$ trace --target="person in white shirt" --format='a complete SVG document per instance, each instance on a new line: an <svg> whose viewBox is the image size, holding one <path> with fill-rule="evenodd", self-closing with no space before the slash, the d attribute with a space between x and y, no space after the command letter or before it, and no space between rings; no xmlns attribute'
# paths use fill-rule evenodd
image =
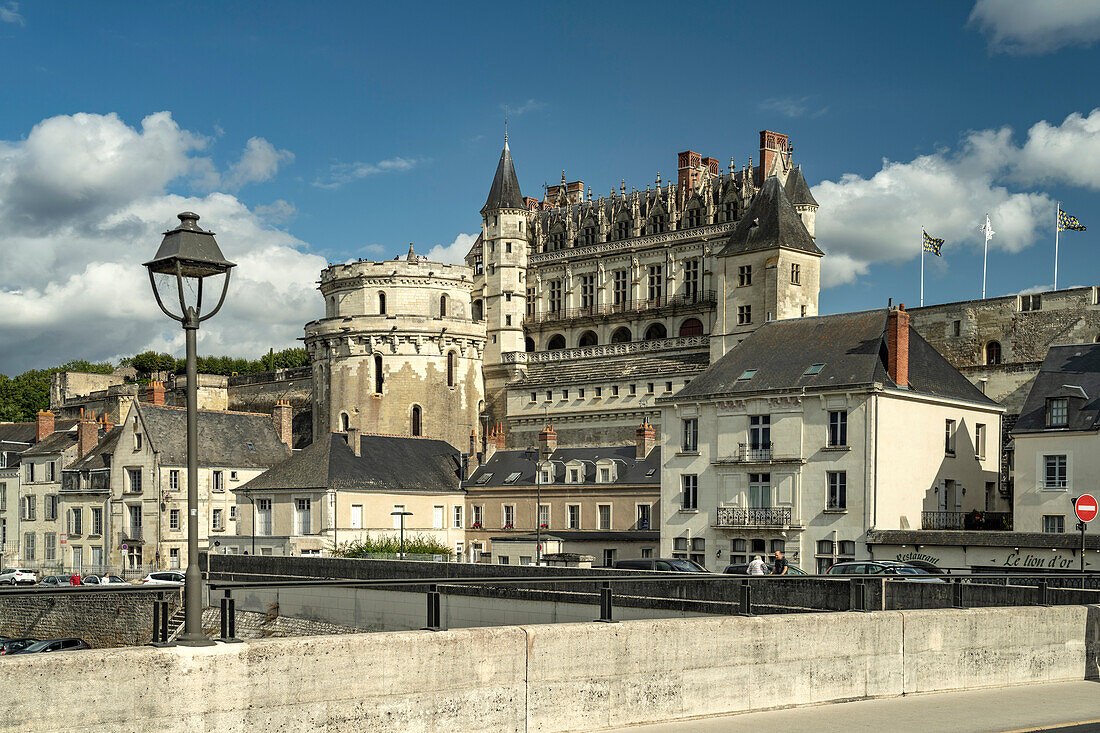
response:
<svg viewBox="0 0 1100 733"><path fill-rule="evenodd" d="M760 556L755 556L748 566L747 573L750 575L764 575L767 571L767 567Z"/></svg>

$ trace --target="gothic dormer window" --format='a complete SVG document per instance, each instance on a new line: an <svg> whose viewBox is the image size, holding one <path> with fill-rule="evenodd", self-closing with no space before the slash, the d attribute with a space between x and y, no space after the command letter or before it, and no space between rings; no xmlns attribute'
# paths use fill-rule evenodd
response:
<svg viewBox="0 0 1100 733"><path fill-rule="evenodd" d="M663 214L657 214L652 217L650 225L650 232L654 234L663 233L667 231L667 215Z"/></svg>
<svg viewBox="0 0 1100 733"><path fill-rule="evenodd" d="M582 226L580 239L582 246L590 246L598 243L598 229L595 222L591 220L586 220Z"/></svg>
<svg viewBox="0 0 1100 733"><path fill-rule="evenodd" d="M556 251L561 249L564 247L565 239L564 231L560 227L556 227L549 233L549 249L552 251Z"/></svg>
<svg viewBox="0 0 1100 733"><path fill-rule="evenodd" d="M693 206L686 211L685 218L687 228L694 228L702 225L702 210L697 206Z"/></svg>
<svg viewBox="0 0 1100 733"><path fill-rule="evenodd" d="M615 239L621 241L630 238L630 222L624 219L617 222L615 226Z"/></svg>
<svg viewBox="0 0 1100 733"><path fill-rule="evenodd" d="M722 205L722 216L724 222L731 222L736 220L738 216L738 202L734 199L726 200Z"/></svg>

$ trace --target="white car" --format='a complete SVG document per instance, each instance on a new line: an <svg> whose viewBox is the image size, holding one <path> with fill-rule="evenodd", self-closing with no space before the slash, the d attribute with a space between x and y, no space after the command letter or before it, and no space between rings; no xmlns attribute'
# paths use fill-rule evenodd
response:
<svg viewBox="0 0 1100 733"><path fill-rule="evenodd" d="M184 584L185 580L185 573L181 571L174 571L157 571L149 573L142 581L143 584L180 586Z"/></svg>
<svg viewBox="0 0 1100 733"><path fill-rule="evenodd" d="M0 573L0 584L16 585L17 584L28 584L30 585L37 584L38 580L37 576L34 571L23 569L7 569Z"/></svg>

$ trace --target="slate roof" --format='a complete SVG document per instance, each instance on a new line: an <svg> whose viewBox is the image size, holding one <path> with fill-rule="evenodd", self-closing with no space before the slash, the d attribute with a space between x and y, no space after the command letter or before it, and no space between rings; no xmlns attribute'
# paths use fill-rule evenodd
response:
<svg viewBox="0 0 1100 733"><path fill-rule="evenodd" d="M121 426L116 426L107 433L88 454L64 470L78 471L87 470L98 470L110 467L110 459L116 448L122 430Z"/></svg>
<svg viewBox="0 0 1100 733"><path fill-rule="evenodd" d="M767 179L761 189L753 198L743 217L739 220L719 256L727 256L777 247L784 247L818 255L824 254L817 246L787 196L777 177L772 176Z"/></svg>
<svg viewBox="0 0 1100 733"><path fill-rule="evenodd" d="M796 166L789 174L784 189L786 195L792 205L808 205L819 206L810 189L801 171L801 166Z"/></svg>
<svg viewBox="0 0 1100 733"><path fill-rule="evenodd" d="M402 493L445 493L459 491L459 452L444 440L396 436L360 435L361 455L357 457L348 445L344 434L330 433L235 490L324 489L355 491L380 491Z"/></svg>
<svg viewBox="0 0 1100 733"><path fill-rule="evenodd" d="M38 425L33 421L28 422L0 423L0 441L20 442L34 444ZM73 419L55 420L55 432L67 430L75 426L79 420Z"/></svg>
<svg viewBox="0 0 1100 733"><path fill-rule="evenodd" d="M198 415L198 461L200 466L217 466L251 468L267 468L290 456L290 449L279 440L271 416L263 414L199 410ZM161 465L186 465L186 412L184 408L135 403L135 408L140 414L151 448L160 454Z"/></svg>
<svg viewBox="0 0 1100 733"><path fill-rule="evenodd" d="M577 384L609 383L686 374L696 374L706 369L710 362L709 352L683 352L671 351L636 355L625 358L615 358L601 357L529 364L525 374L508 386L516 389Z"/></svg>
<svg viewBox="0 0 1100 733"><path fill-rule="evenodd" d="M886 369L887 349L886 332L888 309L773 321L762 325L678 393L661 401L756 393L776 390L827 389L877 383L896 388ZM909 391L992 406L998 405L983 394L911 327L909 331ZM804 373L814 364L824 365L817 374L808 376ZM750 379L740 380L740 376L752 369L757 371Z"/></svg>
<svg viewBox="0 0 1100 733"><path fill-rule="evenodd" d="M617 446L559 448L550 455L550 459L555 465L555 477L564 476L565 464L574 460L585 461L585 472L584 483L602 486L615 485L646 485L660 487L660 447L654 447L643 461L635 460L636 448L634 444ZM468 489L480 487L531 487L535 485L535 464L527 459L525 450L499 450L487 462L478 468L466 484ZM617 480L609 484L596 484L596 460L613 459L617 465ZM516 480L506 483L506 479L515 472L519 474ZM552 485L559 486L564 483L559 477ZM483 478L491 473L488 479Z"/></svg>
<svg viewBox="0 0 1100 733"><path fill-rule="evenodd" d="M487 201L482 210L483 215L487 211L505 208L518 209L526 209L520 190L508 144L505 142Z"/></svg>
<svg viewBox="0 0 1100 733"><path fill-rule="evenodd" d="M1100 430L1100 343L1050 347L1030 390L1012 433L1016 434L1050 430ZM1047 399L1053 397L1068 397L1068 425L1063 428L1047 428L1046 421Z"/></svg>
<svg viewBox="0 0 1100 733"><path fill-rule="evenodd" d="M77 431L73 428L63 430L57 430L22 453L25 456L35 456L59 454L74 444L77 439Z"/></svg>

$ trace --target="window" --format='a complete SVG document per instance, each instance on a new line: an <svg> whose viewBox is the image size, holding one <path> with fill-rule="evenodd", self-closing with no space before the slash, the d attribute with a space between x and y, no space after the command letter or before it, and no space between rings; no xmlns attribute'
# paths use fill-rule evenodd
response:
<svg viewBox="0 0 1100 733"><path fill-rule="evenodd" d="M44 534L43 550L44 548L44 560L56 560L57 544L57 537L56 533L48 532Z"/></svg>
<svg viewBox="0 0 1100 733"><path fill-rule="evenodd" d="M70 509L68 516L68 520L67 533L74 535L83 535L82 518L82 509L78 507Z"/></svg>
<svg viewBox="0 0 1100 733"><path fill-rule="evenodd" d="M628 301L628 270L616 270L613 274L613 301L614 305L619 306L625 305Z"/></svg>
<svg viewBox="0 0 1100 733"><path fill-rule="evenodd" d="M421 407L417 405L412 406L411 419L411 435L416 436L422 436L422 414Z"/></svg>
<svg viewBox="0 0 1100 733"><path fill-rule="evenodd" d="M229 518L231 522L237 520L237 506L232 504L229 508Z"/></svg>
<svg viewBox="0 0 1100 733"><path fill-rule="evenodd" d="M637 504L637 529L642 530L649 530L651 527L651 519L652 507L648 504Z"/></svg>
<svg viewBox="0 0 1100 733"><path fill-rule="evenodd" d="M567 529L580 529L580 505L575 504L567 505Z"/></svg>
<svg viewBox="0 0 1100 733"><path fill-rule="evenodd" d="M450 350L447 355L447 387L455 387L456 353Z"/></svg>
<svg viewBox="0 0 1100 733"><path fill-rule="evenodd" d="M171 509L169 513L169 530L176 531L180 530L180 509Z"/></svg>
<svg viewBox="0 0 1100 733"><path fill-rule="evenodd" d="M747 369L739 376L737 381L745 381L749 380L756 374L757 370L755 369Z"/></svg>
<svg viewBox="0 0 1100 733"><path fill-rule="evenodd" d="M439 302L439 313L440 317L447 317L447 295L441 295Z"/></svg>
<svg viewBox="0 0 1100 733"><path fill-rule="evenodd" d="M604 567L610 567L615 562L617 553L616 549L603 549L603 559Z"/></svg>
<svg viewBox="0 0 1100 733"><path fill-rule="evenodd" d="M671 393L673 390L673 382L671 381L666 381L665 384L665 393Z"/></svg>
<svg viewBox="0 0 1100 733"><path fill-rule="evenodd" d="M405 505L393 505L392 515L393 529L400 529L403 525L404 518L403 514L405 511Z"/></svg>
<svg viewBox="0 0 1100 733"><path fill-rule="evenodd" d="M255 505L257 516L257 534L261 536L268 536L272 535L272 499L256 499Z"/></svg>
<svg viewBox="0 0 1100 733"><path fill-rule="evenodd" d="M472 505L472 526L478 528L482 527L483 507L480 505Z"/></svg>
<svg viewBox="0 0 1100 733"><path fill-rule="evenodd" d="M801 305L800 308L800 316L802 317L806 317L807 315L807 306L805 305Z"/></svg>
<svg viewBox="0 0 1100 733"><path fill-rule="evenodd" d="M692 553L690 554L688 559L700 565L705 567L706 560L705 553L705 537L693 537L691 540L691 547Z"/></svg>
<svg viewBox="0 0 1100 733"><path fill-rule="evenodd" d="M457 529L463 528L463 506L459 505L455 505L453 508L453 527Z"/></svg>
<svg viewBox="0 0 1100 733"><path fill-rule="evenodd" d="M515 509L514 505L502 505L502 528L509 529L514 528L515 516Z"/></svg>
<svg viewBox="0 0 1100 733"><path fill-rule="evenodd" d="M53 494L45 496L45 521L54 521L57 519L58 503L58 496Z"/></svg>
<svg viewBox="0 0 1100 733"><path fill-rule="evenodd" d="M631 396L635 396L637 391L637 385L633 383L629 385L629 393Z"/></svg>
<svg viewBox="0 0 1100 733"><path fill-rule="evenodd" d="M1044 479L1043 488L1048 489L1063 489L1067 488L1067 455L1044 455Z"/></svg>
<svg viewBox="0 0 1100 733"><path fill-rule="evenodd" d="M35 554L35 537L34 533L26 533L24 537L24 548L23 561L33 561L36 559Z"/></svg>
<svg viewBox="0 0 1100 733"><path fill-rule="evenodd" d="M437 505L433 507L433 517L432 528L439 530L444 529L445 523L445 506Z"/></svg>
<svg viewBox="0 0 1100 733"><path fill-rule="evenodd" d="M1039 294L1034 294L1030 295L1020 295L1020 311L1036 311L1041 310L1042 302L1042 296Z"/></svg>
<svg viewBox="0 0 1100 733"><path fill-rule="evenodd" d="M988 365L998 365L1002 363L1002 356L1001 345L995 341L991 341L986 345L985 352L985 363Z"/></svg>
<svg viewBox="0 0 1100 733"><path fill-rule="evenodd" d="M751 305L739 305L737 308L737 325L746 325L751 323Z"/></svg>
<svg viewBox="0 0 1100 733"><path fill-rule="evenodd" d="M56 481L56 461L49 461L47 464L47 481L52 482Z"/></svg>
<svg viewBox="0 0 1100 733"><path fill-rule="evenodd" d="M586 310L591 311L595 306L595 275L584 275L580 277L581 293L581 307Z"/></svg>
<svg viewBox="0 0 1100 733"><path fill-rule="evenodd" d="M650 265L648 268L648 300L652 303L660 303L663 298L664 289L663 278L663 265Z"/></svg>
<svg viewBox="0 0 1100 733"><path fill-rule="evenodd" d="M103 534L103 509L98 507L94 507L90 509L91 515L91 534L99 536Z"/></svg>
<svg viewBox="0 0 1100 733"><path fill-rule="evenodd" d="M602 387L598 386L594 388L595 392L595 397L598 398L602 397Z"/></svg>
<svg viewBox="0 0 1100 733"><path fill-rule="evenodd" d="M647 394L653 395L654 391L654 383L647 383Z"/></svg>
<svg viewBox="0 0 1100 733"><path fill-rule="evenodd" d="M580 470L575 468L569 469L569 483L581 483L581 477Z"/></svg>
<svg viewBox="0 0 1100 733"><path fill-rule="evenodd" d="M738 213L738 205L736 200L728 200L722 203L722 210L723 220L726 222L734 221L737 217Z"/></svg>
<svg viewBox="0 0 1100 733"><path fill-rule="evenodd" d="M170 548L169 553L169 567L173 569L178 569L180 566L180 552L179 548ZM262 548L267 549L270 553L270 548Z"/></svg>
<svg viewBox="0 0 1100 733"><path fill-rule="evenodd" d="M696 258L683 261L683 274L684 278L683 295L685 300L690 303L697 301L699 296L700 270L700 260Z"/></svg>
<svg viewBox="0 0 1100 733"><path fill-rule="evenodd" d="M703 324L698 318L688 318L681 323L679 334L680 337L700 336L703 335Z"/></svg>
<svg viewBox="0 0 1100 733"><path fill-rule="evenodd" d="M0 481L0 510L7 510L7 484Z"/></svg>
<svg viewBox="0 0 1100 733"><path fill-rule="evenodd" d="M798 285L800 284L800 264L792 263L791 266L791 273L790 280L791 284Z"/></svg>
<svg viewBox="0 0 1100 733"><path fill-rule="evenodd" d="M536 296L535 288L531 287L526 287L525 313L529 318L534 316ZM480 320L480 318L475 318L475 320Z"/></svg>
<svg viewBox="0 0 1100 733"><path fill-rule="evenodd" d="M212 476L211 487L213 492L224 492L224 475L223 471L212 471Z"/></svg>
<svg viewBox="0 0 1100 733"><path fill-rule="evenodd" d="M169 471L169 490L174 491L180 490L179 489L180 471L174 469Z"/></svg>
<svg viewBox="0 0 1100 733"><path fill-rule="evenodd" d="M694 228L702 225L702 211L698 206L694 206L686 211L686 224L687 228Z"/></svg>
<svg viewBox="0 0 1100 733"><path fill-rule="evenodd" d="M129 531L129 537L136 539L141 538L141 532L143 524L143 519L141 506L137 505L128 505Z"/></svg>
<svg viewBox="0 0 1100 733"><path fill-rule="evenodd" d="M549 281L548 286L548 311L552 314L560 314L562 310L562 281L558 279Z"/></svg>
<svg viewBox="0 0 1100 733"><path fill-rule="evenodd" d="M830 511L841 511L846 510L846 472L842 471L827 472L827 483L828 491L826 509Z"/></svg>
<svg viewBox="0 0 1100 733"><path fill-rule="evenodd" d="M982 424L976 424L975 429L975 457L980 460L984 460L986 456L986 448L985 444L986 440L986 425Z"/></svg>
<svg viewBox="0 0 1100 733"><path fill-rule="evenodd" d="M847 446L847 411L829 411L828 442L828 447L842 447Z"/></svg>
<svg viewBox="0 0 1100 733"><path fill-rule="evenodd" d="M599 483L611 483L611 472L610 468L602 467L599 470Z"/></svg>
<svg viewBox="0 0 1100 733"><path fill-rule="evenodd" d="M590 219L585 221L581 230L581 242L582 246L589 246L598 243L598 232L596 222Z"/></svg>
<svg viewBox="0 0 1100 733"><path fill-rule="evenodd" d="M1053 398L1048 400L1047 409L1047 423L1048 427L1066 427L1068 424L1068 398Z"/></svg>
<svg viewBox="0 0 1100 733"><path fill-rule="evenodd" d="M1065 515L1042 515L1042 531L1045 533L1065 533Z"/></svg>
<svg viewBox="0 0 1100 733"><path fill-rule="evenodd" d="M683 429L682 446L682 452L690 453L698 451L698 418L687 418L682 420Z"/></svg>
<svg viewBox="0 0 1100 733"><path fill-rule="evenodd" d="M607 504L597 504L598 529L603 530L611 530L611 505Z"/></svg>
<svg viewBox="0 0 1100 733"><path fill-rule="evenodd" d="M550 506L545 504L540 504L538 508L538 522L540 528L549 528L550 522Z"/></svg>
<svg viewBox="0 0 1100 733"><path fill-rule="evenodd" d="M381 355L377 354L374 357L374 391L377 395L383 393L384 378L383 371L383 360Z"/></svg>
<svg viewBox="0 0 1100 733"><path fill-rule="evenodd" d="M619 386L617 385L613 385L611 389L612 389L612 396L614 397L618 397L619 395Z"/></svg>
<svg viewBox="0 0 1100 733"><path fill-rule="evenodd" d="M771 488L770 483L770 473L749 473L749 504L750 508L763 509L771 508L772 504Z"/></svg>
<svg viewBox="0 0 1100 733"><path fill-rule="evenodd" d="M379 314L384 315L386 314L386 298L385 293L380 292L378 295L378 302Z"/></svg>
<svg viewBox="0 0 1100 733"><path fill-rule="evenodd" d="M956 443L956 421L952 420L945 420L945 453L951 455L955 455Z"/></svg>
<svg viewBox="0 0 1100 733"><path fill-rule="evenodd" d="M499 556L498 559L498 564L503 565L508 565L509 563L509 557L507 556Z"/></svg>
<svg viewBox="0 0 1100 733"><path fill-rule="evenodd" d="M134 435L134 446L133 450L136 452L142 450L142 434L135 432Z"/></svg>
<svg viewBox="0 0 1100 733"><path fill-rule="evenodd" d="M951 335L958 338L961 334L961 320L955 320L952 322Z"/></svg>
<svg viewBox="0 0 1100 733"><path fill-rule="evenodd" d="M25 472L27 482L35 482L35 464L32 462L28 462L26 466L26 470Z"/></svg>
<svg viewBox="0 0 1100 733"><path fill-rule="evenodd" d="M306 535L310 534L312 529L311 518L311 500L308 498L297 498L295 501L296 525L296 534L301 535Z"/></svg>
<svg viewBox="0 0 1100 733"><path fill-rule="evenodd" d="M23 514L22 519L25 521L34 521L36 518L36 497L32 495L23 496Z"/></svg>
<svg viewBox="0 0 1100 733"><path fill-rule="evenodd" d="M673 550L674 548L673 556L674 558L687 559L688 539L687 537L676 537L674 539Z"/></svg>
<svg viewBox="0 0 1100 733"><path fill-rule="evenodd" d="M128 469L127 472L129 483L129 492L134 493L140 493L142 490L142 475L140 469Z"/></svg>
<svg viewBox="0 0 1100 733"><path fill-rule="evenodd" d="M751 265L743 265L738 267L738 286L749 286L752 282L752 269Z"/></svg>
<svg viewBox="0 0 1100 733"><path fill-rule="evenodd" d="M510 315L506 315L505 318L506 322L505 325L507 326L511 326L512 324L512 316Z"/></svg>
<svg viewBox="0 0 1100 733"><path fill-rule="evenodd" d="M770 415L754 415L749 417L749 447L753 450L765 450L771 448L770 433Z"/></svg>
<svg viewBox="0 0 1100 733"><path fill-rule="evenodd" d="M698 476L693 474L683 474L681 477L681 485L682 489L681 498L681 510L698 510Z"/></svg>
<svg viewBox="0 0 1100 733"><path fill-rule="evenodd" d="M221 508L216 508L212 510L212 531L220 531L224 530L223 511Z"/></svg>
<svg viewBox="0 0 1100 733"><path fill-rule="evenodd" d="M616 222L615 235L616 240L623 240L628 239L631 235L631 223L627 220L624 219Z"/></svg>

